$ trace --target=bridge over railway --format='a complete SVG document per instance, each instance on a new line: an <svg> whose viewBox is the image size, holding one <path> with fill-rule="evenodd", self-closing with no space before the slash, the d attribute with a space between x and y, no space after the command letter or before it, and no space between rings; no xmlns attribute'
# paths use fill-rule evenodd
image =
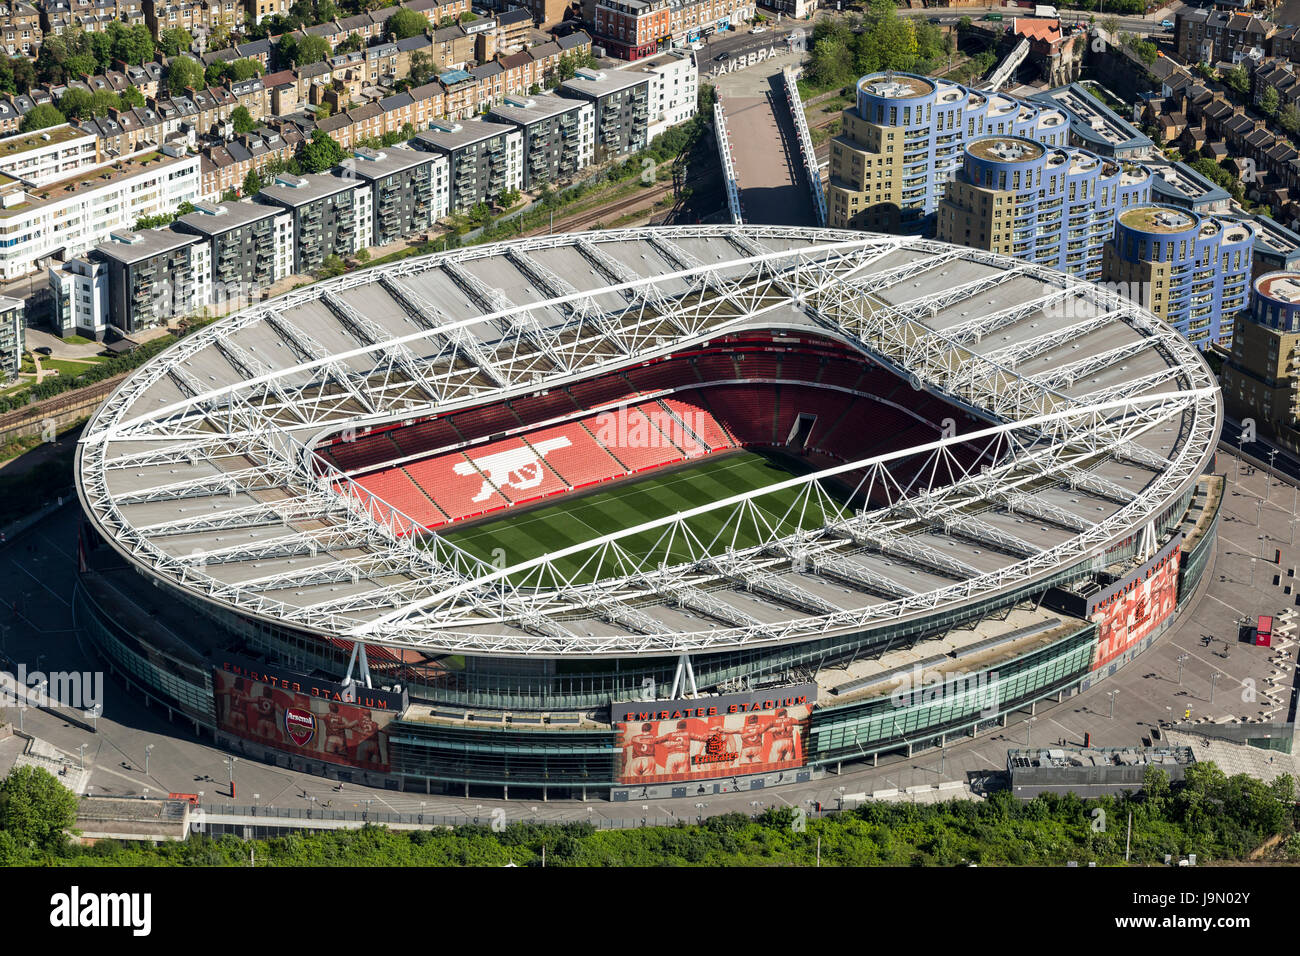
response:
<svg viewBox="0 0 1300 956"><path fill-rule="evenodd" d="M728 93L720 93L719 102L723 108L715 113L725 178L729 180L727 190L732 212L733 222L799 226L825 225L824 197L811 142L790 71L765 77L762 82Z"/></svg>

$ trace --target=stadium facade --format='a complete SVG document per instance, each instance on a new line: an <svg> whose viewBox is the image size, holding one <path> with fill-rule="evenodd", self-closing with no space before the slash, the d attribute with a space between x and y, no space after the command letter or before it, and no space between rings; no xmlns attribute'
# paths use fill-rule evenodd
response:
<svg viewBox="0 0 1300 956"><path fill-rule="evenodd" d="M845 763L938 744L1004 724L1010 712L1081 691L1137 655L1169 625L1195 588L1215 536L1220 488L1209 472L1222 414L1217 385L1195 349L1146 310L1088 283L1001 255L919 239L813 229L713 226L641 229L546 237L456 251L356 272L274 298L193 333L129 377L95 414L81 438L76 479L84 510L77 622L121 680L179 721L245 757L375 785L432 792L628 798L716 792L804 779Z"/></svg>

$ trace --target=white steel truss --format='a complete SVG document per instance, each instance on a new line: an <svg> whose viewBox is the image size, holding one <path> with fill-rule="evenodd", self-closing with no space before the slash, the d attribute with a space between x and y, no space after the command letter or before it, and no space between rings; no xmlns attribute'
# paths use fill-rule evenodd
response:
<svg viewBox="0 0 1300 956"><path fill-rule="evenodd" d="M434 652L601 656L673 654L809 639L840 629L869 627L1028 584L1085 563L1115 541L1147 526L1194 483L1218 435L1218 392L1207 367L1175 332L1111 292L993 254L914 239L781 227L701 226L545 237L446 253L345 275L242 312L191 335L134 374L101 406L82 437L78 483L89 512L113 545L153 573L229 607L325 634ZM506 568L493 567L426 529L316 456L311 445L323 434L448 412L572 382L768 323L801 325L846 341L923 389L993 421L992 425L791 479L603 536ZM1113 344L1037 374L1020 371L1028 359L1107 327L1124 331ZM940 314L1028 277L1042 289L957 322L929 324ZM472 263L495 258L511 264L537 291L522 305L486 283ZM1162 365L1129 381L1080 394L1061 390L1144 354L1159 355ZM993 511L1029 516L1055 529L1062 542L1040 548L990 521ZM291 314L314 301L336 322L343 348L324 346ZM1043 500L1043 488L1075 489L1114 505L1086 518ZM278 366L234 338L261 324L293 359ZM411 321L395 329L355 306L368 285ZM440 277L454 284L477 309L470 317L439 306L425 282ZM535 253L572 249L598 276L560 276ZM207 387L194 369L210 348L240 380ZM1026 337L1018 331L1066 304L1081 306L1078 321ZM686 632L655 617L656 604L685 609L716 623ZM943 544L959 537L989 548L998 566L990 571ZM752 615L725 595L737 589L784 613ZM888 565L922 570L937 586L911 587L891 575ZM652 249L671 271L645 274L625 264ZM964 278L919 294L916 284L952 267ZM1122 484L1105 473L1106 461L1125 461L1139 476ZM706 264L686 244L700 242L731 253ZM585 618L614 624L618 634L593 634L575 623ZM779 517L760 505L777 492L791 496ZM838 582L827 599L803 574ZM706 514L722 529L705 540L697 519ZM173 387L147 404L140 399L163 379ZM232 545L231 531L259 535ZM201 471L175 476L173 463Z"/></svg>

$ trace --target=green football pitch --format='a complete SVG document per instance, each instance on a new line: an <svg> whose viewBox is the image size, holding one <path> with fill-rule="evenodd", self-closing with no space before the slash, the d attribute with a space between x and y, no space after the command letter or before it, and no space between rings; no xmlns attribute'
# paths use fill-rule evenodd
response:
<svg viewBox="0 0 1300 956"><path fill-rule="evenodd" d="M604 535L785 480L796 473L791 462L741 450L644 477L621 481L606 488L575 494L513 514L491 518L441 535L444 539L496 566L517 564ZM801 488L790 488L753 499L753 512L726 508L689 519L687 525L695 540L660 527L619 540L620 549L652 566L685 562L701 557L701 548L712 554L753 545L771 536L764 523L783 535L793 532L800 524L810 527L823 525L825 516L815 494L801 498ZM556 570L579 581L619 573L608 564L597 573L591 550L556 561Z"/></svg>

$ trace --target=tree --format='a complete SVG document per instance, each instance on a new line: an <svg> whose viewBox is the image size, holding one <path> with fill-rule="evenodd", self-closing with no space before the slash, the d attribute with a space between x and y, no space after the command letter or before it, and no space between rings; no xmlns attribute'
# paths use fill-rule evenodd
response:
<svg viewBox="0 0 1300 956"><path fill-rule="evenodd" d="M231 114L231 120L235 134L243 134L248 133L255 129L257 125L247 108L241 105L235 108Z"/></svg>
<svg viewBox="0 0 1300 956"><path fill-rule="evenodd" d="M120 96L124 109L135 108L143 108L146 104L146 100L142 92L136 87L130 85Z"/></svg>
<svg viewBox="0 0 1300 956"><path fill-rule="evenodd" d="M1280 103L1280 97L1275 87L1269 86L1261 93L1259 101L1259 106L1262 112L1270 118L1277 115Z"/></svg>
<svg viewBox="0 0 1300 956"><path fill-rule="evenodd" d="M243 181L242 188L242 192L245 197L254 196L261 191L264 185L263 181L256 171L250 170Z"/></svg>
<svg viewBox="0 0 1300 956"><path fill-rule="evenodd" d="M282 55L290 62L299 67L321 62L329 57L332 51L328 42L322 38L312 35L305 35L300 37L288 36L281 38ZM286 44L290 45L287 50L283 49Z"/></svg>
<svg viewBox="0 0 1300 956"><path fill-rule="evenodd" d="M259 61L249 58L239 58L227 64L226 75L234 81L243 81L265 74L265 69Z"/></svg>
<svg viewBox="0 0 1300 956"><path fill-rule="evenodd" d="M9 57L0 52L0 91L11 93L28 93L35 80L35 71L33 63L30 59L22 56Z"/></svg>
<svg viewBox="0 0 1300 956"><path fill-rule="evenodd" d="M410 61L410 71L408 75L412 86L419 86L428 82L436 73L437 64L432 55L424 51L418 50L411 53Z"/></svg>
<svg viewBox="0 0 1300 956"><path fill-rule="evenodd" d="M143 24L128 27L121 23L116 22L109 24L108 31L112 57L131 65L141 65L154 57L156 53L156 44L147 26Z"/></svg>
<svg viewBox="0 0 1300 956"><path fill-rule="evenodd" d="M229 28L222 24L214 26L208 38L206 48L207 51L215 51L227 49L231 43L231 38Z"/></svg>
<svg viewBox="0 0 1300 956"><path fill-rule="evenodd" d="M336 141L323 130L315 129L310 140L301 147L300 163L305 171L313 173L325 172L342 161L345 152Z"/></svg>
<svg viewBox="0 0 1300 956"><path fill-rule="evenodd" d="M51 104L39 104L26 114L20 128L22 132L29 132L54 126L60 125L66 122L66 117Z"/></svg>
<svg viewBox="0 0 1300 956"><path fill-rule="evenodd" d="M1243 65L1239 64L1222 74L1222 80L1231 90L1243 96L1249 93L1250 85L1249 77Z"/></svg>
<svg viewBox="0 0 1300 956"><path fill-rule="evenodd" d="M392 40L399 40L425 33L430 27L429 20L423 13L405 8L401 8L388 19L387 26L387 36Z"/></svg>
<svg viewBox="0 0 1300 956"><path fill-rule="evenodd" d="M364 46L364 41L359 33L353 32L335 46L334 51L335 55L360 51Z"/></svg>
<svg viewBox="0 0 1300 956"><path fill-rule="evenodd" d="M205 72L203 66L197 59L187 55L173 57L168 63L164 71L163 85L169 93L178 93L188 88L199 89L204 86Z"/></svg>
<svg viewBox="0 0 1300 956"><path fill-rule="evenodd" d="M119 95L108 90L97 90L92 95L92 111L95 116L106 116L110 110L117 110L122 108L122 101Z"/></svg>
<svg viewBox="0 0 1300 956"><path fill-rule="evenodd" d="M55 847L62 839L63 831L75 824L78 802L76 796L46 770L30 766L15 767L0 784L0 828L12 836L20 846L47 849Z"/></svg>
<svg viewBox="0 0 1300 956"><path fill-rule="evenodd" d="M1296 103L1292 102L1283 106L1278 115L1278 122L1284 130L1293 135L1300 133L1300 107L1297 107Z"/></svg>
<svg viewBox="0 0 1300 956"><path fill-rule="evenodd" d="M167 57L174 57L182 53L189 53L193 44L193 38L187 30L178 27L162 30L159 35L158 46Z"/></svg>
<svg viewBox="0 0 1300 956"><path fill-rule="evenodd" d="M327 278L340 275L347 271L346 263L337 255L332 254L324 259L321 266L316 272L317 278Z"/></svg>
<svg viewBox="0 0 1300 956"><path fill-rule="evenodd" d="M68 89L58 100L58 110L67 118L77 120L88 118L93 115L93 96L89 91L76 87Z"/></svg>

